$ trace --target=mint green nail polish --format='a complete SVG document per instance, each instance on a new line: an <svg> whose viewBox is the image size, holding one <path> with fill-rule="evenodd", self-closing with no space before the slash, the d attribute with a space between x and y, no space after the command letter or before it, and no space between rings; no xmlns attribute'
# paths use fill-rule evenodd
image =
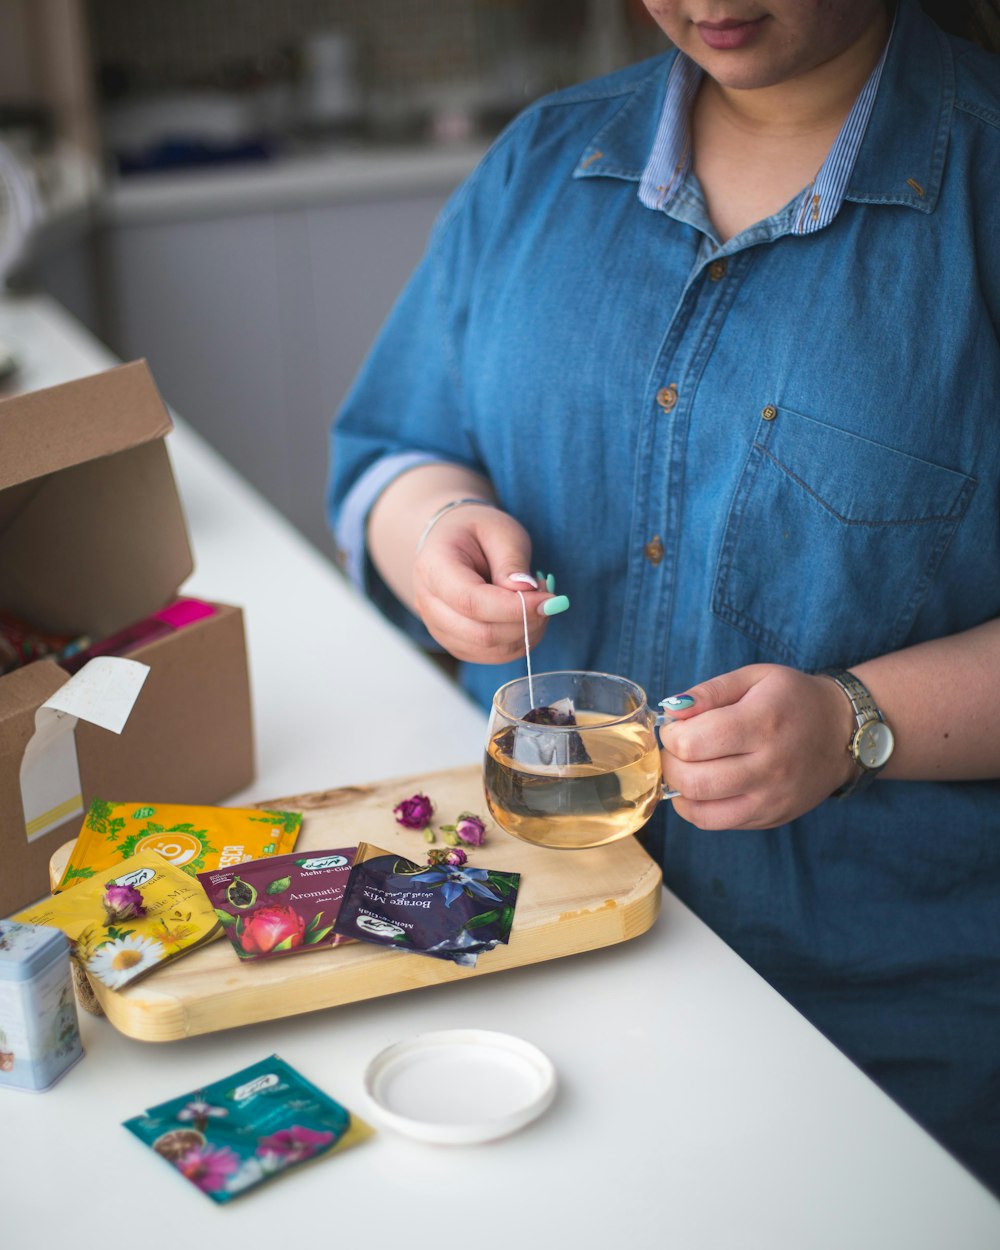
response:
<svg viewBox="0 0 1000 1250"><path fill-rule="evenodd" d="M546 579L545 573L541 570L536 570L536 580L540 583L544 583Z"/></svg>
<svg viewBox="0 0 1000 1250"><path fill-rule="evenodd" d="M664 708L668 711L677 711L686 710L694 706L695 700L692 696L686 695L680 695L676 696L671 696L660 701L660 706Z"/></svg>
<svg viewBox="0 0 1000 1250"><path fill-rule="evenodd" d="M559 614L567 610L571 604L567 596L559 595L542 603L540 610L544 616L551 616Z"/></svg>
<svg viewBox="0 0 1000 1250"><path fill-rule="evenodd" d="M551 593L555 594L555 578L553 573L548 573L545 579L546 588Z"/></svg>

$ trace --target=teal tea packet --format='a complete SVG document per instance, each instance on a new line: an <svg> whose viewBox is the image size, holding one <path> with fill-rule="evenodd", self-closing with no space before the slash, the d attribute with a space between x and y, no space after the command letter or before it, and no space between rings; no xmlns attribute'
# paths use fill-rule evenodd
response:
<svg viewBox="0 0 1000 1250"><path fill-rule="evenodd" d="M335 931L343 936L447 960L463 966L475 966L479 955L509 940L521 875L468 865L419 864L369 844L359 844L346 890L335 925Z"/></svg>
<svg viewBox="0 0 1000 1250"><path fill-rule="evenodd" d="M370 1136L373 1129L311 1083L276 1054L221 1080L148 1109L145 1113L125 1121L123 1126L164 1158L186 1178L214 1201L222 1204L300 1164L342 1150Z"/></svg>

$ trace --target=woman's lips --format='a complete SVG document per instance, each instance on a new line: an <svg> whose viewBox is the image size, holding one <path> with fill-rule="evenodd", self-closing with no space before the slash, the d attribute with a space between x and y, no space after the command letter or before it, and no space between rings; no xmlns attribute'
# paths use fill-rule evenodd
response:
<svg viewBox="0 0 1000 1250"><path fill-rule="evenodd" d="M714 50L730 50L744 47L756 38L767 17L750 20L729 19L717 22L702 21L695 24L701 38L706 45Z"/></svg>

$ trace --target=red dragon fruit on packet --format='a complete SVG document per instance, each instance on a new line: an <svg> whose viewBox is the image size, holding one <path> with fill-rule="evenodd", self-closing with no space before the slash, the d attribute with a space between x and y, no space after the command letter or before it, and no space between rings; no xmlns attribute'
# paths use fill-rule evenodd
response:
<svg viewBox="0 0 1000 1250"><path fill-rule="evenodd" d="M244 862L234 867L199 873L197 877L205 890L239 958L249 961L325 948L344 943L347 938L333 931L356 851L355 847L332 850L300 852Z"/></svg>

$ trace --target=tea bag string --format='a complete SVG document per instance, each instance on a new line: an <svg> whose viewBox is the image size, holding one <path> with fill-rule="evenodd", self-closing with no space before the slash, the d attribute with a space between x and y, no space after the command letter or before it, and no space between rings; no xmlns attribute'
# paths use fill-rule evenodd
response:
<svg viewBox="0 0 1000 1250"><path fill-rule="evenodd" d="M530 707L536 707L533 691L533 686L531 660L531 652L528 629L528 624L526 602L522 591L516 591L521 603L525 646Z"/></svg>

